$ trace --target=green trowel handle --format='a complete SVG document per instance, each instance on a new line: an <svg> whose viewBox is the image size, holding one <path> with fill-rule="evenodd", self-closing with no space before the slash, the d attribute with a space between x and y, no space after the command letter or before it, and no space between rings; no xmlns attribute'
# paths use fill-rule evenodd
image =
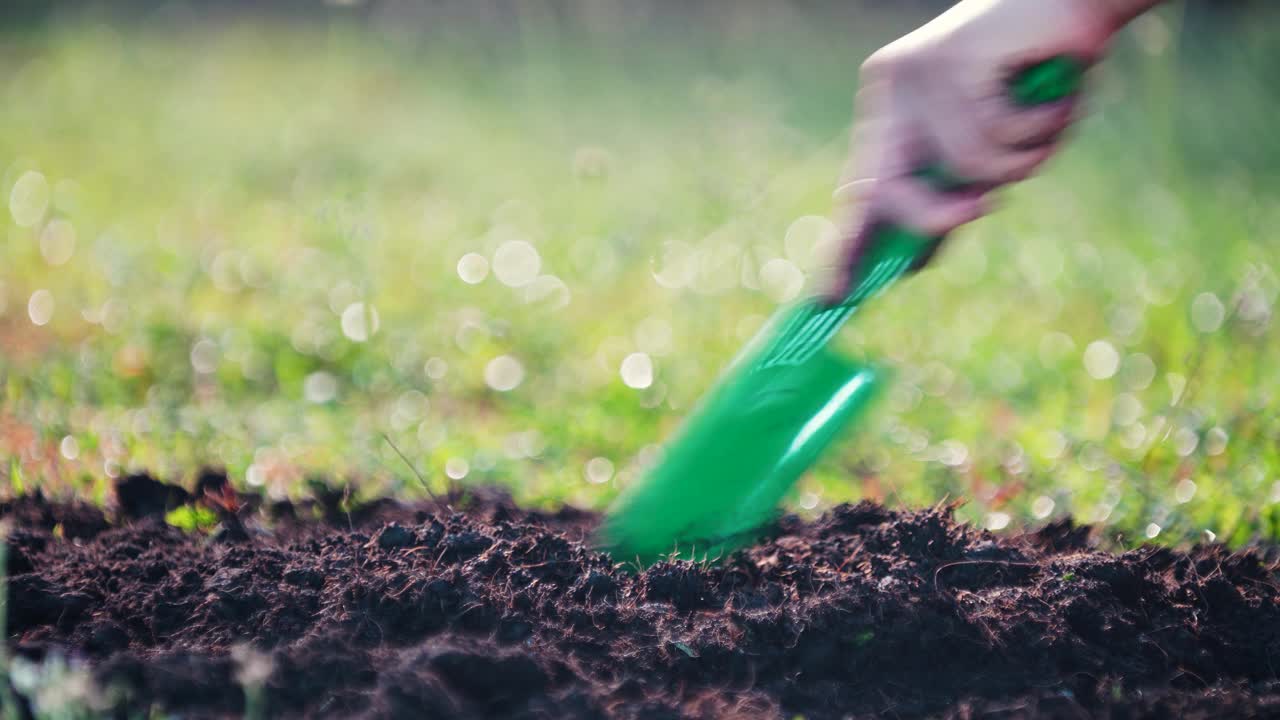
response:
<svg viewBox="0 0 1280 720"><path fill-rule="evenodd" d="M1089 62L1067 55L1059 55L1022 68L1013 74L1008 84L1011 101L1022 107L1029 107L1063 101L1077 94L1081 90Z"/></svg>
<svg viewBox="0 0 1280 720"><path fill-rule="evenodd" d="M1017 106L1031 107L1064 101L1077 94L1082 86L1088 62L1066 55L1059 55L1018 70L1008 82L1009 99ZM879 258L912 257L912 270L925 265L944 238L930 238L899 227L881 226L873 234L868 254L875 256L864 258L861 266L870 267ZM970 186L969 182L951 173L943 165L934 163L923 166L915 171L912 176L928 181L935 189L944 192L960 191ZM850 296L857 294L859 289L856 283Z"/></svg>

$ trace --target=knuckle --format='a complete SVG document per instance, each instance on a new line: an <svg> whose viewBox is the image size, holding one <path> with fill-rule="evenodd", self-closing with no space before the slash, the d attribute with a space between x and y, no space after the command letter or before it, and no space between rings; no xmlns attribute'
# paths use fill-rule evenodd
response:
<svg viewBox="0 0 1280 720"><path fill-rule="evenodd" d="M980 148L964 147L955 149L945 158L947 168L952 174L969 181L991 181L995 179L991 177L991 164L989 159Z"/></svg>
<svg viewBox="0 0 1280 720"><path fill-rule="evenodd" d="M1055 139L1070 126L1072 117L1070 108L1063 107L1017 111L1013 111L996 118L990 123L989 134L999 143L1013 147L1024 147L1042 145Z"/></svg>
<svg viewBox="0 0 1280 720"><path fill-rule="evenodd" d="M940 236L945 235L958 228L977 219L983 215L983 211L979 203L971 202L951 207L940 213L938 220L939 231L934 234Z"/></svg>
<svg viewBox="0 0 1280 720"><path fill-rule="evenodd" d="M1022 181L1030 177L1035 172L1035 166L1029 165L1020 165L1009 168L1003 175L999 182L1002 184L1010 184Z"/></svg>
<svg viewBox="0 0 1280 720"><path fill-rule="evenodd" d="M959 226L972 219L970 204L967 200L942 196L920 187L908 187L904 185L897 188L891 207L889 220L902 225L922 234L935 237L945 236Z"/></svg>
<svg viewBox="0 0 1280 720"><path fill-rule="evenodd" d="M862 63L860 71L863 77L869 80L882 81L901 79L905 71L911 67L913 60L913 53L905 52L894 46L888 46L878 50L871 55Z"/></svg>
<svg viewBox="0 0 1280 720"><path fill-rule="evenodd" d="M860 75L864 83L883 81L890 76L895 62L892 54L883 50L874 53L863 62L860 68Z"/></svg>
<svg viewBox="0 0 1280 720"><path fill-rule="evenodd" d="M1016 146L1028 142L1034 135L1036 131L1033 121L1026 117L1013 114L994 118L988 126L988 134L998 143L1009 146Z"/></svg>
<svg viewBox="0 0 1280 720"><path fill-rule="evenodd" d="M998 185L1010 184L1025 179L1035 169L1035 163L1024 154L1010 154L993 161L992 166L985 180L990 183Z"/></svg>
<svg viewBox="0 0 1280 720"><path fill-rule="evenodd" d="M941 237L949 234L959 226L959 223L952 222L951 218L939 213L931 213L918 218L914 224L916 231L924 235L932 237Z"/></svg>

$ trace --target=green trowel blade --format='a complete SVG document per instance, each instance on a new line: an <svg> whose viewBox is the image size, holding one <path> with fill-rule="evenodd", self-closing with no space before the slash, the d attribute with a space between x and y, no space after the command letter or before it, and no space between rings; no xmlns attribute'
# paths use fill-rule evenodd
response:
<svg viewBox="0 0 1280 720"><path fill-rule="evenodd" d="M780 311L727 368L720 379L664 449L661 461L621 496L603 523L600 540L618 560L648 563L670 555L697 560L713 558L753 539L753 533L772 518L777 506L798 479L866 406L883 384L884 369L847 359L832 351L827 344L846 320L868 299L880 293L931 253L937 241L900 230L881 228L864 262L861 278L844 302L830 306L811 299Z"/></svg>

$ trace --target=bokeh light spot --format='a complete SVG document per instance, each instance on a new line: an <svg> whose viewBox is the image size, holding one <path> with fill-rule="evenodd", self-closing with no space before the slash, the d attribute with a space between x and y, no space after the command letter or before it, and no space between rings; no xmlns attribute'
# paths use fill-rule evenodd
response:
<svg viewBox="0 0 1280 720"><path fill-rule="evenodd" d="M48 223L40 234L40 248L42 256L49 265L54 266L63 265L71 259L75 251L76 243L76 232L73 224L66 220L58 219Z"/></svg>
<svg viewBox="0 0 1280 720"><path fill-rule="evenodd" d="M835 225L825 217L810 215L797 218L787 229L784 240L784 247L787 258L799 268L813 269L833 263L838 249L838 231Z"/></svg>
<svg viewBox="0 0 1280 720"><path fill-rule="evenodd" d="M1114 346L1105 340L1098 340L1088 344L1083 357L1085 369L1092 378L1099 380L1109 379L1115 375L1119 367L1120 357Z"/></svg>
<svg viewBox="0 0 1280 720"><path fill-rule="evenodd" d="M49 205L51 193L49 184L44 175L36 171L28 171L19 177L12 187L9 200L9 209L15 223L21 227L33 227L43 219Z"/></svg>
<svg viewBox="0 0 1280 720"><path fill-rule="evenodd" d="M451 479L456 480L460 480L466 477L470 471L470 465L466 459L459 457L454 457L447 460L445 466L445 473Z"/></svg>
<svg viewBox="0 0 1280 720"><path fill-rule="evenodd" d="M1052 513L1056 505L1055 501L1051 498L1047 496L1039 496L1033 502L1031 506L1032 515L1037 519L1045 519Z"/></svg>
<svg viewBox="0 0 1280 720"><path fill-rule="evenodd" d="M437 357L431 357L424 363L424 371L427 377L433 380L441 380L447 375L448 369L448 363L443 358Z"/></svg>
<svg viewBox="0 0 1280 720"><path fill-rule="evenodd" d="M1195 482L1189 479L1184 478L1178 482L1175 488L1175 499L1178 503L1183 504L1191 501L1194 497L1197 491L1197 486Z"/></svg>
<svg viewBox="0 0 1280 720"><path fill-rule="evenodd" d="M567 306L571 300L572 295L567 285L558 277L554 275L540 275L531 282L522 286L522 301L526 303L533 303L545 301L553 309L557 309Z"/></svg>
<svg viewBox="0 0 1280 720"><path fill-rule="evenodd" d="M1149 387L1155 376L1156 368L1154 361L1147 355L1142 353L1138 353L1127 356L1121 365L1119 379L1124 386L1131 390L1143 390Z"/></svg>
<svg viewBox="0 0 1280 720"><path fill-rule="evenodd" d="M779 303L786 302L796 297L803 287L805 278L803 272L793 263L783 258L774 258L764 263L760 270L760 279L761 287L772 300Z"/></svg>
<svg viewBox="0 0 1280 720"><path fill-rule="evenodd" d="M1115 398L1112 413L1113 423L1118 427L1127 427L1140 419L1144 409L1139 399L1131 393L1122 393Z"/></svg>
<svg viewBox="0 0 1280 720"><path fill-rule="evenodd" d="M509 355L503 355L494 358L487 363L484 372L485 383L491 388L501 392L506 392L514 389L522 383L525 373L523 365L515 358Z"/></svg>
<svg viewBox="0 0 1280 720"><path fill-rule="evenodd" d="M992 512L987 515L984 524L987 529L993 531L997 531L1002 530L1008 527L1012 519L1010 514L1003 512Z"/></svg>
<svg viewBox="0 0 1280 720"><path fill-rule="evenodd" d="M969 453L967 448L961 441L950 439L942 442L938 451L938 460L943 464L950 467L958 467L964 464L968 457Z"/></svg>
<svg viewBox="0 0 1280 720"><path fill-rule="evenodd" d="M1166 373L1166 382L1170 390L1170 404L1175 404L1179 402L1183 393L1186 388L1186 379L1183 375L1175 373Z"/></svg>
<svg viewBox="0 0 1280 720"><path fill-rule="evenodd" d="M1174 448L1178 455L1185 457L1190 455L1195 451L1199 444L1199 438L1196 432L1190 428L1184 427L1178 429L1174 434L1173 438Z"/></svg>
<svg viewBox="0 0 1280 720"><path fill-rule="evenodd" d="M1193 326L1202 333L1209 333L1217 331L1222 325L1225 318L1225 308L1221 300L1214 293L1206 292L1196 296L1192 303L1191 310L1191 318Z"/></svg>
<svg viewBox="0 0 1280 720"><path fill-rule="evenodd" d="M482 255L473 252L465 254L458 262L456 269L459 276L466 284L480 284L489 274L489 261Z"/></svg>
<svg viewBox="0 0 1280 720"><path fill-rule="evenodd" d="M378 331L380 324L379 316L374 306L361 302L355 302L346 306L341 315L341 326L343 334L350 340L354 342L365 342Z"/></svg>
<svg viewBox="0 0 1280 720"><path fill-rule="evenodd" d="M39 289L32 293L28 301L28 314L32 323L39 326L47 325L51 321L55 308L54 295L48 289Z"/></svg>
<svg viewBox="0 0 1280 720"><path fill-rule="evenodd" d="M1038 354L1042 365L1047 368L1053 368L1075 352L1076 344L1070 336L1062 332L1054 331L1045 334L1041 339L1038 349Z"/></svg>
<svg viewBox="0 0 1280 720"><path fill-rule="evenodd" d="M652 359L647 353L639 352L627 355L623 360L620 366L620 375L623 381L628 387L636 389L644 389L649 387L653 384L654 376L654 369Z"/></svg>
<svg viewBox="0 0 1280 720"><path fill-rule="evenodd" d="M637 453L636 460L637 464L640 469L646 469L655 466L661 459L663 455L663 451L662 447L656 444L649 444L640 448Z"/></svg>
<svg viewBox="0 0 1280 720"><path fill-rule="evenodd" d="M669 241L664 244L661 260L654 261L655 268L651 271L654 279L660 286L670 289L678 289L691 285L698 271L698 257L689 244L679 241Z"/></svg>
<svg viewBox="0 0 1280 720"><path fill-rule="evenodd" d="M613 477L614 471L614 466L612 462L606 458L602 457L593 457L585 465L584 472L586 479L593 484L603 484L608 482Z"/></svg>
<svg viewBox="0 0 1280 720"><path fill-rule="evenodd" d="M212 374L217 370L220 355L218 345L211 340L206 338L195 343L190 353L190 361L193 368L198 374Z"/></svg>
<svg viewBox="0 0 1280 720"><path fill-rule="evenodd" d="M307 375L303 384L304 396L308 403L323 404L334 400L338 392L338 382L336 377L327 371L317 371Z"/></svg>
<svg viewBox="0 0 1280 720"><path fill-rule="evenodd" d="M1205 453L1210 456L1214 456L1221 455L1226 449L1229 439L1228 433L1222 427L1214 427L1206 434L1205 441Z"/></svg>
<svg viewBox="0 0 1280 720"><path fill-rule="evenodd" d="M510 287L521 287L534 281L538 276L541 269L541 259L537 250L531 243L523 240L508 240L500 245L494 253L492 268L494 275L501 283Z"/></svg>
<svg viewBox="0 0 1280 720"><path fill-rule="evenodd" d="M256 463L249 466L246 470L245 478L248 485L255 487L260 487L266 484L266 475L265 468Z"/></svg>
<svg viewBox="0 0 1280 720"><path fill-rule="evenodd" d="M542 434L536 429L533 429L521 432L518 441L521 452L527 457L533 458L539 456L546 449L546 441Z"/></svg>

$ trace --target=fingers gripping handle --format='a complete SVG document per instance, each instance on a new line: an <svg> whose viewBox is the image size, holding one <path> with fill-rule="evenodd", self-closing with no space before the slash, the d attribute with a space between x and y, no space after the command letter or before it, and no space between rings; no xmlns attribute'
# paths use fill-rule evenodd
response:
<svg viewBox="0 0 1280 720"><path fill-rule="evenodd" d="M1077 94L1083 85L1087 63L1071 56L1060 55L1019 69L1009 80L1008 91L1010 101L1017 106L1026 108L1063 101ZM928 238L902 228L883 226L874 231L868 250L869 255L895 254L914 251L915 258L911 269L916 269L928 262L943 238ZM941 164L934 163L921 166L912 175L927 182L941 192L956 192L969 186L965 180L952 174ZM861 282L853 284L849 297L859 296ZM860 264L866 267L873 265L876 259L868 257Z"/></svg>
<svg viewBox="0 0 1280 720"><path fill-rule="evenodd" d="M1086 67L1086 63L1071 57L1062 55L1022 68L1011 77L1008 84L1008 98L1016 107L1027 108L1064 101L1077 94L1082 86ZM945 192L954 192L964 189L968 184L961 178L952 174L940 164L929 164L918 169L912 174L917 178L928 181L935 189Z"/></svg>
<svg viewBox="0 0 1280 720"><path fill-rule="evenodd" d="M1021 69L1012 77L1009 83L1010 97L1015 104L1021 107L1032 107L1066 100L1080 92L1088 64L1071 56L1059 55Z"/></svg>

